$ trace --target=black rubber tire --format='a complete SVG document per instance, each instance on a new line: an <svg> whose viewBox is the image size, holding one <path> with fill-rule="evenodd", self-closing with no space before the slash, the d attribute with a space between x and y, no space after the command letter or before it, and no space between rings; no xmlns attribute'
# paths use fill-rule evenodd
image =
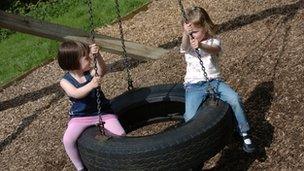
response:
<svg viewBox="0 0 304 171"><path fill-rule="evenodd" d="M122 137L114 138L104 141L98 139L100 133L96 127L90 127L84 131L78 141L78 146L81 157L88 170L182 170L186 170L198 166L218 153L227 143L233 133L234 124L231 110L228 104L221 101L215 102L208 100L198 110L196 115L192 120L177 127L151 136L135 137ZM169 113L184 113L184 87L180 84L174 85L165 85L143 88L123 94L113 99L112 104L114 110L118 115L124 127L128 131L139 127L137 123L143 123L147 121L151 118L160 116L165 117Z"/></svg>

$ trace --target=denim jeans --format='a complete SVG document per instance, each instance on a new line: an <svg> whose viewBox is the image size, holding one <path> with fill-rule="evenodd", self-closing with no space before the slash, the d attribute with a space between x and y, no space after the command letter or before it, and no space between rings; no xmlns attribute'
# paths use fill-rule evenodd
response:
<svg viewBox="0 0 304 171"><path fill-rule="evenodd" d="M249 125L243 109L243 105L241 99L238 94L223 81L214 79L215 80L211 80L210 85L214 88L217 97L226 102L230 105L233 111L238 124L239 132L242 133L249 131ZM186 122L190 120L195 115L198 108L201 103L202 102L206 99L207 95L207 82L197 82L199 83L191 84L186 84L185 87L185 109L184 118Z"/></svg>

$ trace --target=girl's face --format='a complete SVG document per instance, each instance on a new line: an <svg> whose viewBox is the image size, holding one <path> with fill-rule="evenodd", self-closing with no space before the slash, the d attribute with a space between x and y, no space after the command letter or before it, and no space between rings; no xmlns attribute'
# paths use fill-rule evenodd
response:
<svg viewBox="0 0 304 171"><path fill-rule="evenodd" d="M191 23L186 24L189 25L191 28L191 32L193 37L200 42L201 41L205 39L206 39L207 35L207 29L206 29L203 27L199 25L195 25Z"/></svg>
<svg viewBox="0 0 304 171"><path fill-rule="evenodd" d="M85 56L80 57L79 62L80 66L80 70L85 71L83 72L90 70L90 63L91 61L89 56L87 55Z"/></svg>

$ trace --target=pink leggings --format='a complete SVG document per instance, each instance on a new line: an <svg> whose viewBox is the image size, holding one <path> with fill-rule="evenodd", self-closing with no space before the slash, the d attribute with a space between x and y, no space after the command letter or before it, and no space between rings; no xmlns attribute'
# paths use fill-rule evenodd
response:
<svg viewBox="0 0 304 171"><path fill-rule="evenodd" d="M99 122L99 116L89 116L87 117L76 117L71 119L68 124L68 128L67 128L63 137L63 143L67 154L77 170L80 170L84 168L83 164L79 155L79 153L77 147L76 142L78 138L85 129L90 126L94 125ZM105 114L107 115L102 115L102 119L105 123L104 128L111 134L121 136L125 135L125 132L123 128L119 122L116 116L112 114Z"/></svg>

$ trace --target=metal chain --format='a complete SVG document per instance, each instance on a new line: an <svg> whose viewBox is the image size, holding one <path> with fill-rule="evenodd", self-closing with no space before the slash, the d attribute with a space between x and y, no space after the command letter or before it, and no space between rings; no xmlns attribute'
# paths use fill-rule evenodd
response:
<svg viewBox="0 0 304 171"><path fill-rule="evenodd" d="M101 113L101 108L100 91L100 87L98 87L97 89L96 87L97 106L99 118L99 123L97 125L102 135L106 135L104 126L105 122L102 120ZM87 0L89 17L90 23L90 38L93 43L95 42L95 35L93 19L93 13L92 0ZM95 76L99 77L97 63L97 58L95 54L93 54L94 60L94 64Z"/></svg>
<svg viewBox="0 0 304 171"><path fill-rule="evenodd" d="M186 22L188 21L184 8L184 7L181 0L178 0L179 8L180 6L180 11L182 15Z"/></svg>
<svg viewBox="0 0 304 171"><path fill-rule="evenodd" d="M120 8L118 0L115 0L115 5L117 17L120 33L121 38L121 42L123 51L124 65L124 66L126 70L128 86L128 89L129 91L133 89L134 88L133 85L133 81L131 77L130 70L130 64L128 59L127 56L126 48L125 43L123 30L121 18L120 12Z"/></svg>
<svg viewBox="0 0 304 171"><path fill-rule="evenodd" d="M212 87L210 83L210 79L209 79L205 68L203 64L202 58L198 48L196 48L195 51L200 62L200 64L202 68L203 73L207 83L207 93L212 95L214 98L215 94L215 91L213 87ZM182 15L185 21L188 22L188 19L185 12L182 2L182 0L178 0L178 2L180 9ZM192 39L194 38L191 32L190 35Z"/></svg>
<svg viewBox="0 0 304 171"><path fill-rule="evenodd" d="M93 9L92 0L87 0L88 8L89 17L90 25L89 24L90 32L90 38L93 43L95 40L95 35L94 26L93 13Z"/></svg>

